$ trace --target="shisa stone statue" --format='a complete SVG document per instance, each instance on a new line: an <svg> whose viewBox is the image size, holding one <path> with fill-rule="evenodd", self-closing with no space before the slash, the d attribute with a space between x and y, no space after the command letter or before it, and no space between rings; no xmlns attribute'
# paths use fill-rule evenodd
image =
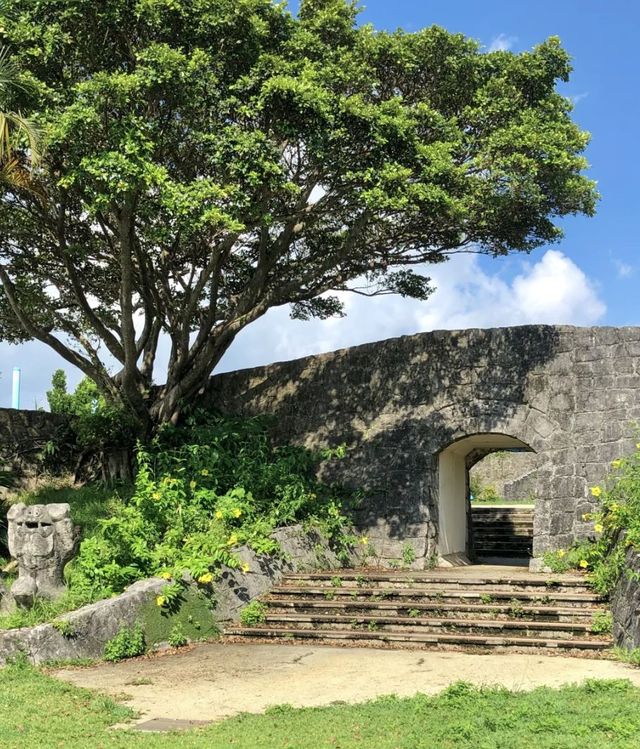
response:
<svg viewBox="0 0 640 749"><path fill-rule="evenodd" d="M19 606L27 607L32 605L36 597L51 599L57 598L64 592L63 573L64 566L73 554L75 543L74 527L70 517L70 505L65 503L27 506L21 502L10 507L7 514L8 524L8 545L11 556L17 560L18 578L11 587L10 594Z"/></svg>

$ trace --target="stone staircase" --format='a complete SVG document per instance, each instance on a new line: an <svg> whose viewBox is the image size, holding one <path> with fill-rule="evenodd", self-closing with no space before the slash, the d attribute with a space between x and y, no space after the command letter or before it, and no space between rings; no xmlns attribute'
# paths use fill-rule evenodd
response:
<svg viewBox="0 0 640 749"><path fill-rule="evenodd" d="M582 651L603 651L611 646L610 636L592 633L593 617L604 608L604 601L586 586L584 578L578 576L533 574L517 567L488 567L478 566L432 571L345 570L289 574L263 598L266 614L263 622L253 627L238 625L229 627L224 634L235 639L311 640L326 644L393 645L397 647L494 648Z"/></svg>
<svg viewBox="0 0 640 749"><path fill-rule="evenodd" d="M473 547L475 555L478 559L496 558L529 559L532 555L533 525L533 508L528 506L472 506L471 514Z"/></svg>

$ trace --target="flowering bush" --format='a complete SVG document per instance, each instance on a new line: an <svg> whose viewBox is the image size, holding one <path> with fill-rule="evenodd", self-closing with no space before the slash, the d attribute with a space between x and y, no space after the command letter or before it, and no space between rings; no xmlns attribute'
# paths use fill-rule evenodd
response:
<svg viewBox="0 0 640 749"><path fill-rule="evenodd" d="M596 512L583 516L583 520L593 520L594 538L589 542L582 542L567 550L545 555L545 562L556 571L576 567L588 570L594 587L603 594L610 593L624 571L627 551L630 547L640 550L640 443L637 443L635 452L627 457L614 460L609 473L602 485L591 487L591 495L598 500L599 508Z"/></svg>
<svg viewBox="0 0 640 749"><path fill-rule="evenodd" d="M100 521L98 531L82 542L78 556L69 569L69 586L103 596L120 591L133 581L153 575L163 576L169 582L156 603L169 608L180 596L182 576L188 572L200 585L208 585L222 566L242 567L233 550L238 544L247 544L259 553L276 553L278 548L270 533L277 527L298 522L311 523L326 533L339 551L357 540L348 533L347 501L354 498L315 480L315 470L319 461L344 455L344 448L317 454L294 446L276 447L272 445L263 419L242 420L196 412L182 427L167 426L147 448L139 447L137 451L138 468L133 496L123 499L114 497L108 517Z"/></svg>

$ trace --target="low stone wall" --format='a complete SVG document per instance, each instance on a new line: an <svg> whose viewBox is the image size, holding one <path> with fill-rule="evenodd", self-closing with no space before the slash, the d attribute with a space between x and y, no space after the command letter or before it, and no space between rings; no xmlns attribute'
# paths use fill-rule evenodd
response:
<svg viewBox="0 0 640 749"><path fill-rule="evenodd" d="M499 451L486 456L469 470L470 478L475 479L484 487L493 487L501 498L512 500L517 499L527 499L531 493L535 491L535 470L537 466L538 457L535 453Z"/></svg>
<svg viewBox="0 0 640 749"><path fill-rule="evenodd" d="M28 473L36 468L41 463L41 453L47 442L54 439L67 422L66 417L42 411L19 410L0 408L0 461L5 462L14 469Z"/></svg>
<svg viewBox="0 0 640 749"><path fill-rule="evenodd" d="M628 650L640 648L640 580L635 576L640 576L640 553L634 550L628 550L625 567L629 574L624 572L611 598L611 606L613 617L613 635L615 644Z"/></svg>
<svg viewBox="0 0 640 749"><path fill-rule="evenodd" d="M152 648L165 641L171 628L178 623L189 636L189 628L179 612L170 616L162 613L155 603L155 599L167 584L162 578L152 578L135 583L119 596L97 602L61 616L55 624L48 623L28 628L0 631L0 664L22 653L33 663L102 658L106 643L122 629L140 623L144 629L147 645ZM316 532L305 532L300 525L276 530L272 536L280 543L282 555L276 558L260 556L244 545L235 550L237 557L249 566L247 573L224 567L220 578L205 590L207 598L216 604L213 610L204 614L209 619L198 626L199 640L213 635L226 624L238 620L242 609L252 600L267 591L287 572L341 566L339 560L329 547L326 539ZM203 588L193 585L186 598L194 599ZM204 607L200 604L200 612L204 613Z"/></svg>

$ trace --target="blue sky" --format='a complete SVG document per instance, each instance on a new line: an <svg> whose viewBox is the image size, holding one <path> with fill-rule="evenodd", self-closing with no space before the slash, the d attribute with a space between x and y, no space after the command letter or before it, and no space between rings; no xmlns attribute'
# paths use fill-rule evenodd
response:
<svg viewBox="0 0 640 749"><path fill-rule="evenodd" d="M638 153L640 114L638 36L640 32L640 4L633 0L509 0L369 0L360 19L379 28L415 30L435 23L474 38L488 49L498 47L519 51L527 50L551 35L558 35L573 58L574 70L571 81L560 90L575 101L574 119L593 136L587 154L602 197L596 218L575 217L564 221L565 239L559 244L538 250L529 257L514 256L504 259L461 257L436 269L432 274L439 290L428 302L387 298L372 300L349 299L346 319L306 323L290 321L286 309L274 310L241 334L220 364L219 371L282 360L392 336L439 328L482 327L539 322L576 324L640 325L640 260L638 232L640 159ZM23 371L23 407L45 404L45 392L55 368L68 368L71 383L79 377L53 353L36 343L16 346L0 343L0 406L10 405L11 368L19 365Z"/></svg>

